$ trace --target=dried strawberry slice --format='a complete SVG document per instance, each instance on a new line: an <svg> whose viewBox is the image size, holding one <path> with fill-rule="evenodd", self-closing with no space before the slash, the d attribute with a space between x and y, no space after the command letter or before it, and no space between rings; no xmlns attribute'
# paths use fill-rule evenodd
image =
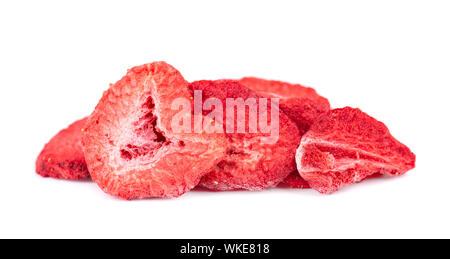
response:
<svg viewBox="0 0 450 259"><path fill-rule="evenodd" d="M186 100L190 106L190 94L187 87L188 84L177 70L164 62L155 62L130 69L126 75L108 90L104 94L92 115L88 119L83 138L84 151L87 164L93 180L107 193L127 199L154 197L177 197L194 188L198 183L203 175L211 170L225 154L225 140L223 135L213 134L178 133L172 126L172 119L181 112L172 107L175 99Z"/></svg>
<svg viewBox="0 0 450 259"><path fill-rule="evenodd" d="M222 120L225 134L228 140L227 147L227 154L210 173L202 178L200 186L213 190L220 191L237 190L241 189L252 190L260 190L269 188L277 185L291 172L295 169L295 151L300 142L300 136L294 123L283 113L277 107L269 105L267 112L269 115L273 110L279 113L279 135L278 140L274 143L262 143L260 138L268 136L260 131L251 133L249 130L249 110L247 109L245 116L245 133L231 132L226 132L227 119L225 112ZM248 100L251 98L255 98L258 105L261 97L251 90L245 87L237 81L229 80L220 80L216 81L198 81L190 84L191 91L197 90L201 91L203 100L210 98L217 98L221 102L223 107L227 106L226 98ZM237 111L232 124L236 125L238 121Z"/></svg>
<svg viewBox="0 0 450 259"><path fill-rule="evenodd" d="M272 80L268 80L252 77L245 77L240 80L241 83L261 95L267 97L276 97L280 98L280 107L284 113L296 123L301 135L307 132L319 115L326 113L330 110L329 100L317 94L317 92L312 88L303 86L299 84L292 84L285 82ZM283 182L293 188L299 188L301 189L310 188L306 181L301 177L297 170L294 170Z"/></svg>
<svg viewBox="0 0 450 259"><path fill-rule="evenodd" d="M82 149L81 139L83 127L85 126L86 119L76 121L67 128L61 131L50 140L45 146L38 157L36 163L36 173L44 177L50 177L62 179L75 180L87 178L90 176L87 168Z"/></svg>
<svg viewBox="0 0 450 259"><path fill-rule="evenodd" d="M268 80L252 77L246 77L239 80L243 85L251 89L260 95L267 97L276 97L280 98L280 109L297 124L301 135L303 135L320 115L329 111L330 107L329 101L325 98L317 94L317 92L312 88L303 86L299 84L292 84L285 82L272 80Z"/></svg>
<svg viewBox="0 0 450 259"><path fill-rule="evenodd" d="M318 118L309 131L302 137L302 141L296 155L297 166L301 175L309 184L313 188L322 193L332 193L345 186L380 174L390 176L402 175L415 166L415 156L409 148L392 137L388 129L383 123L376 120L360 110L348 107L340 109L334 109Z"/></svg>

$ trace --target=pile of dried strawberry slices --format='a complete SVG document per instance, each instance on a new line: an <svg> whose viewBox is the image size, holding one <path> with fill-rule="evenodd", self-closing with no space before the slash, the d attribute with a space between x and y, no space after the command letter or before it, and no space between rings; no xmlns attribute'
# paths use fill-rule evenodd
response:
<svg viewBox="0 0 450 259"><path fill-rule="evenodd" d="M52 138L45 146L36 161L36 171L40 176L74 180L90 178L106 193L125 199L138 199L156 197L166 198L177 197L195 188L204 188L214 191L249 190L256 191L285 185L298 189L311 188L325 194L333 193L343 187L369 178L402 175L415 166L415 156L409 148L394 138L384 124L356 108L349 107L332 109L327 99L317 94L314 89L296 84L250 77L237 80L224 80L187 82L178 70L164 62L154 62L129 69L126 75L105 92L91 115L75 122Z"/></svg>

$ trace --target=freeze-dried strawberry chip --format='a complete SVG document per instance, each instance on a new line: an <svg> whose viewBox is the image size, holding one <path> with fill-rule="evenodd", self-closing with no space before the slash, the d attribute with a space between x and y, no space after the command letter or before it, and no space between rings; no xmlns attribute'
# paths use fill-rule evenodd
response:
<svg viewBox="0 0 450 259"><path fill-rule="evenodd" d="M273 107L268 99L267 106L267 116L270 125L272 108L279 116L278 137L275 143L262 143L260 139L266 137L271 134L259 131L251 133L249 123L250 119L256 119L260 114L250 116L250 111L249 107L245 112L245 116L238 119L240 111L236 111L235 116L228 121L226 111L223 115L223 118L218 118L223 123L224 131L228 141L227 146L227 156L219 162L215 168L208 174L202 178L200 186L213 190L221 191L245 189L248 190L260 190L275 186L279 183L291 172L295 169L295 151L300 141L300 136L297 128L291 120L274 105ZM191 91L201 91L203 100L210 98L217 98L220 102L225 111L227 107L227 99L247 101L253 98L258 106L261 101L260 96L253 91L245 87L237 81L229 80L219 80L217 81L202 81L194 82L190 84ZM242 119L245 124L245 132L237 132L237 125ZM235 126L233 132L227 132L226 128L229 121ZM263 113L261 108L258 112Z"/></svg>
<svg viewBox="0 0 450 259"><path fill-rule="evenodd" d="M320 114L327 113L330 109L330 105L327 99L317 94L317 92L312 88L303 86L299 84L292 84L285 82L272 80L268 80L252 77L245 77L240 80L241 83L261 95L267 97L275 97L280 98L280 109L296 123L301 135L304 135ZM304 189L309 187L305 180L301 177L297 170L294 170L283 182L294 188Z"/></svg>
<svg viewBox="0 0 450 259"><path fill-rule="evenodd" d="M347 185L361 181L372 176L384 175L393 176L404 174L415 166L415 156L409 148L392 137L386 126L358 109L347 107L340 109L334 109L318 118L311 128L302 138L301 144L297 151L296 157L298 169L301 175L309 184L313 188L322 193L331 193Z"/></svg>
<svg viewBox="0 0 450 259"><path fill-rule="evenodd" d="M275 97L280 98L280 109L297 124L301 135L303 135L320 115L329 111L330 107L329 101L325 98L317 94L317 93L313 88L307 87L297 84L291 84L286 82L256 78L252 77L241 78L240 82L245 86L251 89L260 95L267 97Z"/></svg>
<svg viewBox="0 0 450 259"><path fill-rule="evenodd" d="M43 177L49 177L72 180L84 179L90 177L85 161L81 143L82 130L86 123L86 119L76 121L67 128L61 131L51 139L41 152L36 161L36 172Z"/></svg>
<svg viewBox="0 0 450 259"><path fill-rule="evenodd" d="M172 119L181 112L173 107L175 99L187 102L190 107L190 94L187 87L188 84L177 70L164 62L155 62L130 69L126 75L109 89L103 96L93 113L88 120L83 138L85 156L92 178L106 193L127 199L153 197L178 197L196 186L203 175L211 170L224 155L225 140L223 135L217 134L198 134L186 132L179 132L172 127Z"/></svg>

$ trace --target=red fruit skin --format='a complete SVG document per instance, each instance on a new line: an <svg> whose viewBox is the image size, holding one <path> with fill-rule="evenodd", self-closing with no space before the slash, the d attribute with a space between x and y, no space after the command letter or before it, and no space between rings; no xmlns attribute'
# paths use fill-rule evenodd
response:
<svg viewBox="0 0 450 259"><path fill-rule="evenodd" d="M291 172L295 169L295 151L300 141L300 136L294 123L285 114L279 111L279 140L274 144L267 144L261 143L261 137L266 135L259 133L248 133L248 124L246 124L246 133L225 133L228 141L227 146L227 156L221 160L211 172L202 178L200 186L216 191L249 190L253 191L266 189L278 185ZM260 96L253 91L245 87L237 81L229 80L219 80L217 81L198 81L190 84L191 91L196 90L202 90L203 100L207 98L214 97L220 99L225 110L226 98L242 98L245 100L249 98L257 98L258 102ZM226 113L224 113L223 121L226 121ZM247 111L246 116L247 123L249 116Z"/></svg>
<svg viewBox="0 0 450 259"><path fill-rule="evenodd" d="M106 193L126 199L137 199L155 197L162 197L166 198L177 197L194 188L199 182L201 177L212 169L225 154L225 139L223 135L211 134L175 133L171 126L172 117L179 112L171 109L172 101L176 98L183 98L190 101L190 95L187 88L188 84L176 69L164 62L155 62L130 69L126 75L108 90L104 94L92 115L88 119L83 137L84 153L92 178L99 186Z"/></svg>
<svg viewBox="0 0 450 259"><path fill-rule="evenodd" d="M376 177L380 175L395 176L401 175L415 167L415 156L408 147L401 143L392 136L385 125L358 109L346 107L339 109L334 109L318 118L311 128L303 137L296 155L297 166L301 176L308 182L313 189L325 194L333 193L343 187L372 177Z"/></svg>
<svg viewBox="0 0 450 259"><path fill-rule="evenodd" d="M268 80L252 77L246 77L239 80L243 85L251 89L260 95L267 97L276 97L280 98L280 109L297 124L300 134L302 135L307 132L318 116L329 111L330 107L329 101L325 98L317 94L317 92L312 88L303 86L299 84L292 84L280 81Z"/></svg>
<svg viewBox="0 0 450 259"><path fill-rule="evenodd" d="M311 188L307 181L302 178L297 170L297 168L295 171L290 173L283 181L283 183L287 184L289 187L297 189L309 189Z"/></svg>
<svg viewBox="0 0 450 259"><path fill-rule="evenodd" d="M301 135L306 133L317 118L322 114L327 113L330 109L329 101L325 98L317 94L317 92L312 88L303 86L299 84L292 84L285 82L272 80L268 80L252 77L245 77L240 80L241 83L261 95L267 97L276 97L280 98L280 109L290 118L295 122ZM296 169L283 181L283 182L293 188L306 189L310 188L308 184L300 175Z"/></svg>
<svg viewBox="0 0 450 259"><path fill-rule="evenodd" d="M50 140L45 146L38 157L36 163L36 173L44 177L48 177L71 180L78 180L90 177L83 154L81 141L82 131L87 119L85 118L75 122L65 129L61 131Z"/></svg>

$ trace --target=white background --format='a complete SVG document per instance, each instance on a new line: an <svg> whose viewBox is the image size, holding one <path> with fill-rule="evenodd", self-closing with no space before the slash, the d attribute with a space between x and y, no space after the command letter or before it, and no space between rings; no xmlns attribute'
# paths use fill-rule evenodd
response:
<svg viewBox="0 0 450 259"><path fill-rule="evenodd" d="M109 238L412 238L450 237L449 109L450 65L450 6L449 1L227 1L1 1L0 6L0 84L1 90L0 237ZM276 189L259 192L191 192L178 199L164 200L123 201L106 195L93 183L44 179L34 173L35 159L43 146L56 132L92 111L104 90L124 75L128 67L163 59L179 69L187 80L234 78L253 76L299 83L314 87L321 94L328 97L333 107L353 106L359 108L387 124L393 135L410 147L417 154L417 167L401 178L371 180L345 188L333 195L321 195L313 190Z"/></svg>

